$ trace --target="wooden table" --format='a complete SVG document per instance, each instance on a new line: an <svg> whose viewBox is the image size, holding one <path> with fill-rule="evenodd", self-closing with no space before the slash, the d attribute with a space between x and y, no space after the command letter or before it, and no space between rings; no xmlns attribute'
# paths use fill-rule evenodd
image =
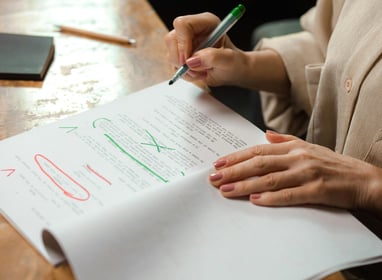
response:
<svg viewBox="0 0 382 280"><path fill-rule="evenodd" d="M167 62L163 37L168 31L154 10L146 0L94 0L0 0L0 32L55 36L55 58L43 82L0 80L0 140L20 133L41 125L85 111L146 87L170 78L173 73ZM0 214L0 279L74 279L68 263L57 267L52 267ZM137 39L137 46L123 46L59 33L54 30L54 24L66 24L104 33L128 36ZM344 278L338 273L326 279L339 280Z"/></svg>
<svg viewBox="0 0 382 280"><path fill-rule="evenodd" d="M55 57L44 82L16 81L0 80L0 140L41 125L61 119L106 103L143 88L171 78L172 72L166 58L166 50L163 37L168 31L165 26L151 6L146 0L117 0L113 1L103 0L0 0L0 32L55 36ZM65 264L55 269L33 249L2 216L0 216L0 279L74 279L69 267ZM54 30L54 24L65 24L108 34L122 35L135 38L137 42L136 46L123 46L59 33Z"/></svg>

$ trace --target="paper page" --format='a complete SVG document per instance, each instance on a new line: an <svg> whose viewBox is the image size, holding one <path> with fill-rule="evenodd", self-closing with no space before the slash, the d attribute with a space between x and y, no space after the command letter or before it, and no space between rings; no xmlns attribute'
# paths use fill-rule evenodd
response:
<svg viewBox="0 0 382 280"><path fill-rule="evenodd" d="M223 105L199 88L185 81L179 81L170 87L166 81L111 103L43 127L39 127L25 133L0 141L0 206L3 213L24 236L51 262L55 264L63 259L59 256L48 256L41 239L42 228L73 220L98 209L104 209L121 200L134 195L142 190L165 184L176 178L185 177L199 169L212 166L212 162L219 156L253 144L265 142L264 134L247 121Z"/></svg>
<svg viewBox="0 0 382 280"><path fill-rule="evenodd" d="M106 209L101 213L92 213L86 217L86 224L78 219L71 224L63 224L50 228L51 232L62 245L77 279L103 279L147 279L166 280L170 279L195 280L218 279L222 280L241 279L293 280L306 279L319 279L341 269L356 265L382 261L382 242L346 211L323 208L291 207L272 208L255 206L248 201L223 198L215 188L207 181L208 169L191 175L184 179L174 181L165 187L152 189L142 192L111 208Z"/></svg>

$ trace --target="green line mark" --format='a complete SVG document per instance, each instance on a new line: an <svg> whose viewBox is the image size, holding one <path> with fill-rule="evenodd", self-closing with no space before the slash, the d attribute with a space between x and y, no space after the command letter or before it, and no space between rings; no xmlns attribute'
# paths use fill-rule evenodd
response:
<svg viewBox="0 0 382 280"><path fill-rule="evenodd" d="M174 150L176 149L164 146L158 144L156 140L153 136L149 131L145 130L147 134L148 134L151 139L153 143L141 143L142 145L146 145L156 147L158 153L160 153L160 149Z"/></svg>
<svg viewBox="0 0 382 280"><path fill-rule="evenodd" d="M168 181L168 180L162 177L146 165L140 161L121 147L112 137L107 134L104 134L104 136L110 140L114 146L116 146L121 152L125 154L131 159L142 167L150 173L156 177L163 182L167 183Z"/></svg>
<svg viewBox="0 0 382 280"><path fill-rule="evenodd" d="M58 127L64 129L69 129L69 130L65 132L68 133L69 133L77 129L79 127L75 126L60 126L62 127Z"/></svg>
<svg viewBox="0 0 382 280"><path fill-rule="evenodd" d="M155 144L147 143L141 143L139 144L150 146L156 147L158 152L160 152L160 149L175 150L174 148L167 147Z"/></svg>
<svg viewBox="0 0 382 280"><path fill-rule="evenodd" d="M110 121L108 122L112 121L106 118L97 118L99 119L95 119L92 124L93 128L96 128L96 123L101 120Z"/></svg>

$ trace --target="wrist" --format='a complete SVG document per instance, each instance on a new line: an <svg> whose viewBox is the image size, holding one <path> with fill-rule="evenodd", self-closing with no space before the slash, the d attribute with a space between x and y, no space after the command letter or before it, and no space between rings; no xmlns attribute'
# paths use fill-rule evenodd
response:
<svg viewBox="0 0 382 280"><path fill-rule="evenodd" d="M290 86L290 82L282 59L278 53L273 50L268 49L264 50L245 52L244 55L246 56L245 67L250 75L243 83L245 86L253 89L267 91L275 93L284 94L289 92Z"/></svg>
<svg viewBox="0 0 382 280"><path fill-rule="evenodd" d="M370 179L367 185L367 197L364 203L361 207L372 213L376 214L378 218L382 219L382 168L377 167L371 165L371 174Z"/></svg>

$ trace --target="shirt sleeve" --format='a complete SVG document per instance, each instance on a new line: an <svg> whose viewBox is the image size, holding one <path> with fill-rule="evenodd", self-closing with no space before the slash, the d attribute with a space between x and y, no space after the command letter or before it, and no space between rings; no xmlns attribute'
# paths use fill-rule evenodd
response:
<svg viewBox="0 0 382 280"><path fill-rule="evenodd" d="M325 0L318 0L316 6L307 11L300 19L300 23L303 30L304 31L300 32L272 38L264 38L255 46L255 50L273 49L280 55L284 63L291 85L289 92L286 94L280 94L262 91L260 93L262 108L265 122L268 127L282 133L288 133L300 136L306 132L307 127L314 103L314 98L309 90L309 87L306 75L306 68L312 65L321 65L324 63L327 45L333 28L335 24L333 16L337 17L339 8L333 1Z"/></svg>

